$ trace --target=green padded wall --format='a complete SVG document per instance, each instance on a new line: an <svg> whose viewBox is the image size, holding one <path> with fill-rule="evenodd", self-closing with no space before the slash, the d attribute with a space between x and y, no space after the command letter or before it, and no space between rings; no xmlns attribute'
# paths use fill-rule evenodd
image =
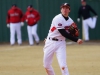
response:
<svg viewBox="0 0 100 75"><path fill-rule="evenodd" d="M6 20L7 12L13 3L16 3L18 7L22 9L23 13L25 13L27 6L31 4L33 5L33 7L39 11L41 16L41 20L38 23L38 32L40 39L41 40L45 40L43 39L47 36L50 26L51 22L54 16L60 13L60 5L65 2L66 2L70 3L71 7L71 13L69 14L71 18L75 21L80 29L80 38L82 38L82 25L81 23L77 23L77 15L78 9L81 4L80 5L80 0L0 0L0 42L8 42L10 38L10 33L9 28L6 27ZM96 40L100 39L100 32L99 34L100 28L99 30L100 26L100 21L99 23L100 17L99 18L100 14L100 9L99 11L100 5L100 0L87 0L87 3L91 5L96 11L98 14L98 16L97 25L95 29L91 29L89 30L90 32L90 39L92 40ZM26 26L27 28L26 22L23 28L22 26L22 37L23 41L27 41L28 39L27 30Z"/></svg>

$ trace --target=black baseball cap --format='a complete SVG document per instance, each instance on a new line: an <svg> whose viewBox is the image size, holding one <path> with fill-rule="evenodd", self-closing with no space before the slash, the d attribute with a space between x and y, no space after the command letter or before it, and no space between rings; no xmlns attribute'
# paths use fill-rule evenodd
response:
<svg viewBox="0 0 100 75"><path fill-rule="evenodd" d="M32 8L34 6L30 5L29 4L28 8Z"/></svg>
<svg viewBox="0 0 100 75"><path fill-rule="evenodd" d="M64 3L59 7L61 8L66 7L70 9L70 4L68 3Z"/></svg>
<svg viewBox="0 0 100 75"><path fill-rule="evenodd" d="M15 4L13 4L11 5L17 7L17 5Z"/></svg>

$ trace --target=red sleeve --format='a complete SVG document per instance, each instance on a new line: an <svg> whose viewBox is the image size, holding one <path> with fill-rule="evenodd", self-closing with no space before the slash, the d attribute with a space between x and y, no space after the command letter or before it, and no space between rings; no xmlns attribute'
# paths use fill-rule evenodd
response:
<svg viewBox="0 0 100 75"><path fill-rule="evenodd" d="M27 11L24 15L24 22L27 18Z"/></svg>
<svg viewBox="0 0 100 75"><path fill-rule="evenodd" d="M40 19L40 14L38 12L36 19L38 22Z"/></svg>
<svg viewBox="0 0 100 75"><path fill-rule="evenodd" d="M21 22L24 22L24 15L22 11L21 12L21 16L20 14L21 20Z"/></svg>
<svg viewBox="0 0 100 75"><path fill-rule="evenodd" d="M26 15L24 14L23 19L25 22L26 19Z"/></svg>
<svg viewBox="0 0 100 75"><path fill-rule="evenodd" d="M40 20L40 16L39 12L36 11L37 14L35 19L37 20L35 21L39 21Z"/></svg>

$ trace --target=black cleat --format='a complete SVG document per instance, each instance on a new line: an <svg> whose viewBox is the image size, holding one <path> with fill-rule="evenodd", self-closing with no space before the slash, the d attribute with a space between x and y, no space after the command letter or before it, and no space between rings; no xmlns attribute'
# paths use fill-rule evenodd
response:
<svg viewBox="0 0 100 75"><path fill-rule="evenodd" d="M36 43L36 45L39 45L39 43Z"/></svg>

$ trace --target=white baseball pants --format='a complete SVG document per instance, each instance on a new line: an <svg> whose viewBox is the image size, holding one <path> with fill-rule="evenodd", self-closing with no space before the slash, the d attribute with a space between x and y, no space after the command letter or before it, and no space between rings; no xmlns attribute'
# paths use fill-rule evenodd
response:
<svg viewBox="0 0 100 75"><path fill-rule="evenodd" d="M84 40L87 41L89 40L89 27L92 29L94 29L96 25L97 17L92 17L94 18L90 18L83 20L83 30L84 36Z"/></svg>
<svg viewBox="0 0 100 75"><path fill-rule="evenodd" d="M69 75L68 68L66 62L66 42L64 41L55 41L47 39L45 43L44 50L43 48L44 53L43 62L44 68L45 68L48 75L55 75L54 71L51 65L52 63L53 57L55 52L60 68L62 73L62 75Z"/></svg>
<svg viewBox="0 0 100 75"><path fill-rule="evenodd" d="M15 34L17 34L17 41L19 45L22 44L21 31L21 23L20 22L18 23L10 23L10 43L11 45L15 44Z"/></svg>
<svg viewBox="0 0 100 75"><path fill-rule="evenodd" d="M29 41L29 44L32 45L34 44L34 40L35 38L36 43L39 43L39 38L37 32L37 24L36 24L32 26L29 26L28 24L27 28ZM33 38L34 36L34 39Z"/></svg>

